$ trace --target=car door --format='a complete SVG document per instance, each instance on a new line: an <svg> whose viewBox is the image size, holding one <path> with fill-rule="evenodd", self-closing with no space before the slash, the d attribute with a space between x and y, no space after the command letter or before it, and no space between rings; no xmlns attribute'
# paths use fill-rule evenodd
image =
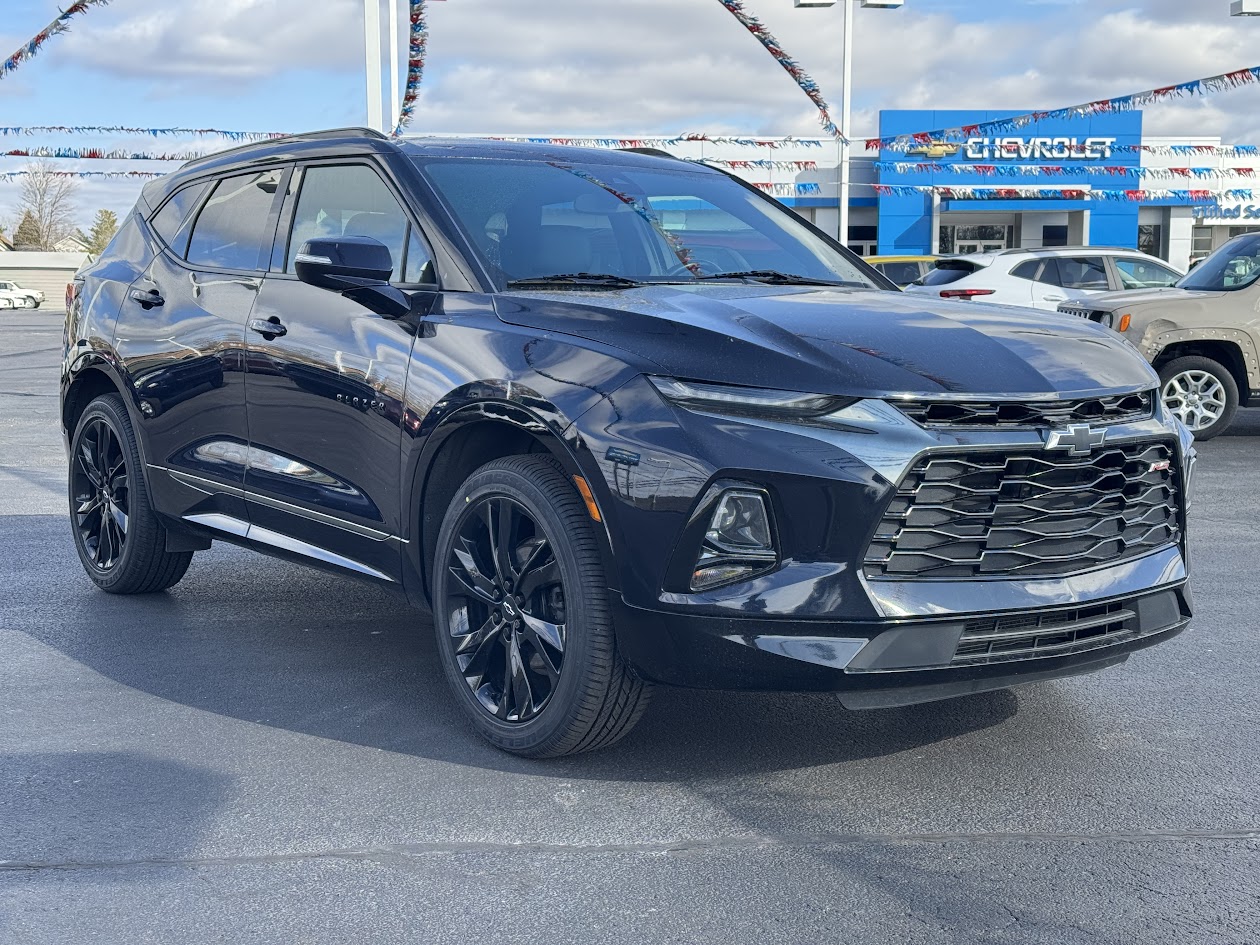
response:
<svg viewBox="0 0 1260 945"><path fill-rule="evenodd" d="M430 253L419 230L376 165L368 163L316 163L298 168L289 182L271 266L250 321L248 388L250 445L246 482L252 527L251 536L300 554L378 577L395 578L399 572L402 528L400 520L402 419L406 377L419 316L432 301L437 289ZM294 274L294 257L308 238L368 235L387 245L395 264L392 282L413 289L417 316L390 320L339 294L300 282Z"/></svg>
<svg viewBox="0 0 1260 945"><path fill-rule="evenodd" d="M242 493L248 439L244 358L245 330L262 282L263 242L269 247L282 171L274 169L190 184L169 198L150 221L161 246L143 275L129 289L118 324L115 346L135 387L153 501L160 511L237 534L245 534L246 516Z"/></svg>

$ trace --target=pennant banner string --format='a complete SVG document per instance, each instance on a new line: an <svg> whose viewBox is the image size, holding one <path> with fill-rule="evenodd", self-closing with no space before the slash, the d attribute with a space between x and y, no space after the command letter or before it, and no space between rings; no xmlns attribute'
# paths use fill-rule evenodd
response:
<svg viewBox="0 0 1260 945"><path fill-rule="evenodd" d="M164 172L136 171L52 171L38 173L56 177L113 179L130 178L151 179L165 176ZM33 172L25 171L13 171L11 172L0 172L0 179L9 182L28 175Z"/></svg>
<svg viewBox="0 0 1260 945"><path fill-rule="evenodd" d="M90 7L107 5L110 0L79 0L62 12L40 32L0 63L0 79L4 78L26 61L34 57L51 37L69 31L69 21L74 17L87 11Z"/></svg>
<svg viewBox="0 0 1260 945"><path fill-rule="evenodd" d="M0 136L28 136L37 134L88 135L138 135L154 137L222 137L237 141L265 140L289 137L290 132L263 132L237 131L209 128L145 128L122 126L69 126L45 125L41 126L0 126Z"/></svg>
<svg viewBox="0 0 1260 945"><path fill-rule="evenodd" d="M1018 177L1025 176L1067 176L1076 175L1159 179L1233 177L1254 178L1257 173L1257 167L1163 167L1099 165L1048 165L956 164L929 162L876 162L874 166L878 171L897 173L926 173L971 174L982 176Z"/></svg>
<svg viewBox="0 0 1260 945"><path fill-rule="evenodd" d="M426 0L409 0L410 32L408 47L408 66L405 90L400 112L393 132L393 136L399 136L412 121L425 66L428 38L428 31L426 13Z"/></svg>
<svg viewBox="0 0 1260 945"><path fill-rule="evenodd" d="M898 185L876 184L872 187L880 196L909 196L935 193L944 199L975 200L1003 200L1020 199L1129 202L1143 202L1163 200L1177 200L1197 202L1242 201L1255 200L1257 191L1250 189L1211 190L1207 189L1171 190L1155 189L1118 190L1027 187L986 187L923 185Z"/></svg>
<svg viewBox="0 0 1260 945"><path fill-rule="evenodd" d="M1041 121L1091 117L1095 115L1130 111L1148 105L1183 97L1203 96L1260 82L1260 65L1174 85L1110 99L1099 100L1053 110L1032 112L1008 118L955 127L868 139L866 143L867 150L906 150L933 142L963 141L988 134L1011 132Z"/></svg>
<svg viewBox="0 0 1260 945"><path fill-rule="evenodd" d="M800 64L786 53L778 41L759 19L746 11L741 0L718 0L726 9L757 39L801 88L818 109L821 126L835 138L846 141L844 130L838 128L832 119L829 107L815 81Z"/></svg>

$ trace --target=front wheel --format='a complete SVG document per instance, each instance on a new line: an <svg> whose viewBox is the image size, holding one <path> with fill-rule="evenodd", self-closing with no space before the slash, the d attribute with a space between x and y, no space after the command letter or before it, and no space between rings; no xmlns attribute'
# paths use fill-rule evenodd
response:
<svg viewBox="0 0 1260 945"><path fill-rule="evenodd" d="M1217 436L1228 428L1239 405L1239 393L1236 381L1227 368L1216 361L1202 356L1185 356L1170 361L1159 370L1162 396L1165 407L1184 423L1197 440L1206 440Z"/></svg>
<svg viewBox="0 0 1260 945"><path fill-rule="evenodd" d="M166 589L179 581L188 569L193 553L166 551L166 531L150 505L134 431L120 395L112 394L93 399L80 418L72 441L69 476L70 515L76 550L89 577L104 591L117 594L150 593Z"/></svg>
<svg viewBox="0 0 1260 945"><path fill-rule="evenodd" d="M443 521L435 557L434 590L436 635L444 669L456 698L477 731L498 748L527 757L556 757L606 747L630 732L650 700L650 685L634 675L617 651L597 537L583 501L553 458L531 454L498 460L476 470L455 497Z"/></svg>

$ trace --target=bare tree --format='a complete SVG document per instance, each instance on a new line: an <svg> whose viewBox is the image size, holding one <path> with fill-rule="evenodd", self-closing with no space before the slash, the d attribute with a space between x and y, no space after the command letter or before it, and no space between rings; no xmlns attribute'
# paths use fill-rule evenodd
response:
<svg viewBox="0 0 1260 945"><path fill-rule="evenodd" d="M25 169L26 173L22 180L21 203L18 213L29 226L24 227L26 240L35 245L19 247L50 251L61 241L74 233L77 208L74 197L78 186L75 178L56 171L56 167L50 160L30 162ZM15 239L20 235L15 231Z"/></svg>

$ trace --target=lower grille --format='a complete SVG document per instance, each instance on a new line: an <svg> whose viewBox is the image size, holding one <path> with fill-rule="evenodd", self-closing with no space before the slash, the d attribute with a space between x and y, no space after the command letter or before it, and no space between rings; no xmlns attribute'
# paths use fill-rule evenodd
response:
<svg viewBox="0 0 1260 945"><path fill-rule="evenodd" d="M1173 445L1161 441L1105 447L1084 458L1047 450L996 451L930 455L920 459L903 479L879 525L865 555L864 572L871 579L926 580L1067 575L1148 553L1176 542L1180 534L1180 487Z"/></svg>
<svg viewBox="0 0 1260 945"><path fill-rule="evenodd" d="M1137 614L1122 603L1112 603L1061 611L979 619L967 622L952 662L956 664L974 664L1069 654L1118 642L1136 632L1134 625Z"/></svg>

